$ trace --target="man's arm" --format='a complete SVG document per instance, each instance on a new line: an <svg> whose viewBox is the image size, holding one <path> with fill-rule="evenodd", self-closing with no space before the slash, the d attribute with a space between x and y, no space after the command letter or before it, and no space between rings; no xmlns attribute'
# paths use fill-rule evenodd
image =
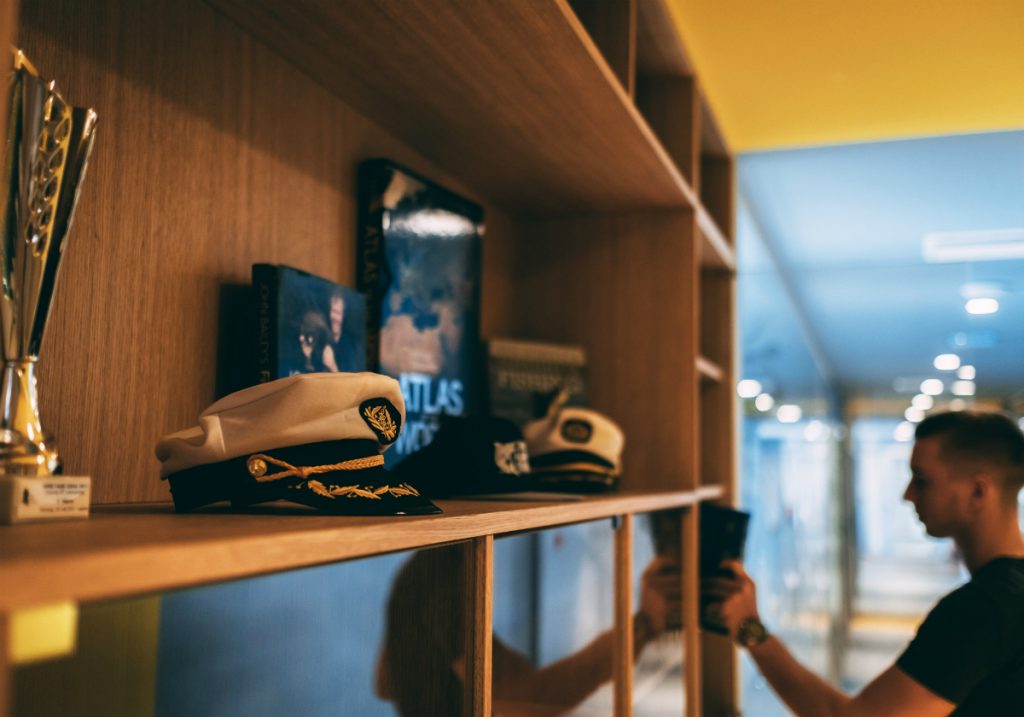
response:
<svg viewBox="0 0 1024 717"><path fill-rule="evenodd" d="M750 649L751 656L766 679L779 696L798 717L944 717L952 712L956 706L928 690L894 665L877 677L855 698L841 692L799 663L778 639L770 636L765 642Z"/></svg>
<svg viewBox="0 0 1024 717"><path fill-rule="evenodd" d="M874 680L856 698L844 694L799 663L778 639L770 636L766 641L749 649L751 656L766 679L780 697L798 717L946 717L957 706L933 693L894 665ZM748 617L757 617L756 587L739 562L729 560L722 565L735 573L736 578L721 578L706 582L705 590L723 599L718 609L729 627L731 636L735 638L741 622Z"/></svg>

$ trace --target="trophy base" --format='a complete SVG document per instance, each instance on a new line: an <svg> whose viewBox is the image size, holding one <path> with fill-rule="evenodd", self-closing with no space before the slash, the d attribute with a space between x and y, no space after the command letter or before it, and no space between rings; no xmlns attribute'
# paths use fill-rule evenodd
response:
<svg viewBox="0 0 1024 717"><path fill-rule="evenodd" d="M35 476L0 475L0 524L10 524L39 521L82 519L89 518L91 479L87 476L65 476L61 475Z"/></svg>

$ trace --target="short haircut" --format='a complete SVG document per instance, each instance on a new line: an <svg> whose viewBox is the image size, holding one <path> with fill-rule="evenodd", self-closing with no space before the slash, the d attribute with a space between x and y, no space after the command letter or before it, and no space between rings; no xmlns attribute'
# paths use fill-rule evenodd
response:
<svg viewBox="0 0 1024 717"><path fill-rule="evenodd" d="M917 440L939 436L941 440L942 452L947 460L987 464L1000 469L1006 477L1006 486L1015 496L1024 484L1024 434L1015 421L1002 413L975 411L951 411L930 415L918 425L914 435Z"/></svg>

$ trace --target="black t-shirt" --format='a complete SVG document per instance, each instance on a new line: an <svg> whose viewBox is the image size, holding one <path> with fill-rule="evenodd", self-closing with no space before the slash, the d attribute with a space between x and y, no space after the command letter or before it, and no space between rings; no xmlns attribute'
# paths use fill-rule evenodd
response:
<svg viewBox="0 0 1024 717"><path fill-rule="evenodd" d="M958 717L995 717L1024 714L1024 558L1003 557L991 561L977 570L970 581L941 600L927 617L913 640L896 663L909 676L933 692L959 706L952 714Z"/></svg>

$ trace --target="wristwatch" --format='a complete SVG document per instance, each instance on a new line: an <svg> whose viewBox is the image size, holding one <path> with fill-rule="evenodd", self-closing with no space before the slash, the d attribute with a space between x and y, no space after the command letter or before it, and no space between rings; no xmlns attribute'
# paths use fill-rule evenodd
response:
<svg viewBox="0 0 1024 717"><path fill-rule="evenodd" d="M736 641L741 647L750 648L762 644L768 637L768 633L762 622L755 615L744 619L739 626L736 637Z"/></svg>

